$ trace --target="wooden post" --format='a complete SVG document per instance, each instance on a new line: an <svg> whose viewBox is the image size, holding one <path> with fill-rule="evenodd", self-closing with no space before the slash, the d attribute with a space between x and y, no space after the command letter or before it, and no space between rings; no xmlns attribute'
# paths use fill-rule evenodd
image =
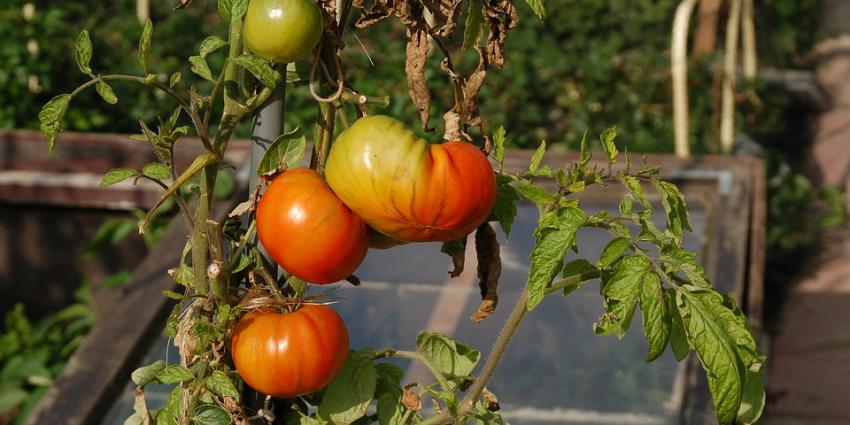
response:
<svg viewBox="0 0 850 425"><path fill-rule="evenodd" d="M754 18L754 9L753 0L743 0L742 17L742 24L743 74L744 78L749 80L757 77L757 60L756 37L756 32Z"/></svg>
<svg viewBox="0 0 850 425"><path fill-rule="evenodd" d="M150 0L136 0L136 12L137 18L139 22L144 24L150 17Z"/></svg>
<svg viewBox="0 0 850 425"><path fill-rule="evenodd" d="M739 39L739 32L742 8L742 0L730 0L730 10L727 24L725 50L724 55L724 69L722 95L720 137L721 149L723 153L731 153L734 141L734 122L736 69Z"/></svg>
<svg viewBox="0 0 850 425"><path fill-rule="evenodd" d="M716 49L719 18L721 10L722 0L702 0L699 6L698 19L698 23L694 40L692 54L696 56L713 53Z"/></svg>
<svg viewBox="0 0 850 425"><path fill-rule="evenodd" d="M675 155L683 158L690 156L689 143L689 112L687 86L687 61L688 33L691 16L698 0L683 0L677 7L673 23L671 54L671 66L673 90L674 136Z"/></svg>

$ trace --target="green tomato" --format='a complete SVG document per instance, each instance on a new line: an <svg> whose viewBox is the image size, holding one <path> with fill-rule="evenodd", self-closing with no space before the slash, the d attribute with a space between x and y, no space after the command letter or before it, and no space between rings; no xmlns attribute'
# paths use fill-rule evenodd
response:
<svg viewBox="0 0 850 425"><path fill-rule="evenodd" d="M321 11L315 0L251 0L246 13L243 31L245 44L250 51L271 61L278 63L289 63L308 55L321 39L323 28L323 20Z"/></svg>

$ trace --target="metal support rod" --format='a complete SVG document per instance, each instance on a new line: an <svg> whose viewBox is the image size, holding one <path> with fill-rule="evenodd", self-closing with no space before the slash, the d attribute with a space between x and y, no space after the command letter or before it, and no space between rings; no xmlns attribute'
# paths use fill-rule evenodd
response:
<svg viewBox="0 0 850 425"><path fill-rule="evenodd" d="M673 23L671 50L671 64L673 99L674 129L674 144L676 156L682 158L690 157L689 136L689 111L687 87L687 46L689 25L694 8L699 0L683 0L677 7Z"/></svg>
<svg viewBox="0 0 850 425"><path fill-rule="evenodd" d="M268 100L258 111L255 116L252 129L251 142L251 171L249 179L249 194L253 192L259 181L257 173L260 163L266 152L275 139L282 134L285 110L285 79L278 82L273 94Z"/></svg>

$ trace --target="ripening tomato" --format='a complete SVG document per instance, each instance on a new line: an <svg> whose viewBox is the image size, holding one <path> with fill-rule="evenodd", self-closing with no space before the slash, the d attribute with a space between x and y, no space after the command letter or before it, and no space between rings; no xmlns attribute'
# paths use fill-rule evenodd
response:
<svg viewBox="0 0 850 425"><path fill-rule="evenodd" d="M336 196L322 178L313 169L297 168L285 172L275 178L260 200L256 215L257 235L272 259L293 275L310 283L325 284L336 282L352 274L365 257L368 247L368 237L365 224Z"/></svg>
<svg viewBox="0 0 850 425"><path fill-rule="evenodd" d="M450 240L465 236L486 220L495 202L496 194L494 171L485 155L477 148L469 143L457 141L429 145L425 140L419 138L400 121L386 116L368 116L360 119L338 137L332 146L326 165L325 173L328 183L340 199L374 229L396 240L412 242Z"/></svg>
<svg viewBox="0 0 850 425"><path fill-rule="evenodd" d="M231 335L231 352L234 364L242 379L251 387L261 393L281 398L290 398L314 392L326 386L343 367L349 352L349 336L343 320L334 310L324 305L304 304L297 311L280 313L267 310L257 310L248 313L239 320Z"/></svg>
<svg viewBox="0 0 850 425"><path fill-rule="evenodd" d="M289 63L308 55L320 40L323 30L323 20L321 11L315 0L251 0L245 16L243 30L244 41L247 48L254 53L276 63Z"/></svg>

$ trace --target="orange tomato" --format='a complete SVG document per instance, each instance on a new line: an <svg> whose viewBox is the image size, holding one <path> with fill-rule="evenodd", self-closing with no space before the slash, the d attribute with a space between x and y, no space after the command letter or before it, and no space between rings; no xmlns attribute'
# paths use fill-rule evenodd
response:
<svg viewBox="0 0 850 425"><path fill-rule="evenodd" d="M374 229L396 240L412 242L452 240L465 236L486 220L495 202L496 197L495 174L487 158L479 149L469 143L457 141L430 145L407 128L402 122L386 116L368 116L360 119L338 137L332 146L326 165L325 173L328 183L340 199Z"/></svg>
<svg viewBox="0 0 850 425"><path fill-rule="evenodd" d="M261 393L281 398L290 398L314 392L326 386L343 367L349 352L349 337L344 322L334 310L326 306L306 304L294 312L282 313L265 310L250 311L239 320L231 335L231 352L235 367L246 384Z"/></svg>
<svg viewBox="0 0 850 425"><path fill-rule="evenodd" d="M260 240L272 259L293 275L308 282L319 284L333 283L351 275L364 259L368 246L368 238L365 224L347 207L339 199L321 177L313 169L297 168L285 172L276 177L262 197L258 206L256 216L257 232Z"/></svg>

